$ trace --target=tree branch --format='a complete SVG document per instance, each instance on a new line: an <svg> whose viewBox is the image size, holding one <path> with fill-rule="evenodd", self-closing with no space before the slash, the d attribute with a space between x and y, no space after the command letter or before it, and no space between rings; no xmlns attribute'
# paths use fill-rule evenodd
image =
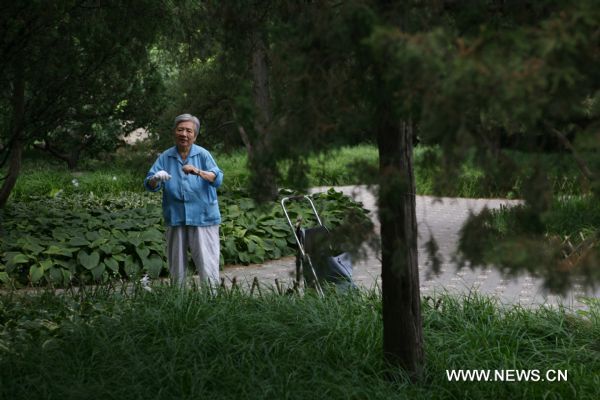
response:
<svg viewBox="0 0 600 400"><path fill-rule="evenodd" d="M53 156L63 161L68 162L69 158L66 154L59 151L52 146L44 138L43 143L43 145L39 143L33 143L33 146L39 149L47 152Z"/></svg>

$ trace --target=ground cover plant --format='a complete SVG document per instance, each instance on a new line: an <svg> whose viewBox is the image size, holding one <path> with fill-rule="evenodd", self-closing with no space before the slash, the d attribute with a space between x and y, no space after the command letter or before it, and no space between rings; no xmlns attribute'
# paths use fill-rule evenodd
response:
<svg viewBox="0 0 600 400"><path fill-rule="evenodd" d="M475 296L460 298L440 296L423 300L426 363L423 381L414 384L384 363L382 355L382 322L380 294L376 291L329 295L322 299L315 296L279 295L264 288L260 295L233 290L212 291L198 290L181 291L167 286L154 286L152 293L141 290L123 293L108 291L68 293L41 292L28 294L0 293L0 399L65 399L86 398L153 399L190 398L249 399L280 398L464 399L497 398L595 399L600 381L600 304L592 302L588 311L575 313L559 308L526 309L518 307L503 308L491 299ZM447 371L460 369L540 371L539 381L450 381ZM560 381L543 380L549 371L567 371L567 378Z"/></svg>
<svg viewBox="0 0 600 400"><path fill-rule="evenodd" d="M167 270L164 249L164 228L159 196L146 193L124 193L117 195L60 195L9 204L1 213L3 233L0 238L0 282L10 285L49 284L60 286L75 284L107 281L111 279L131 279L147 274L152 278L167 275ZM224 191L220 196L222 219L221 230L221 264L240 264L257 263L293 254L295 241L278 201L260 206L241 191ZM346 196L332 191L312 196L323 220L331 228L359 223L368 233L370 223L365 210ZM290 214L294 221L303 215L306 223L312 225L312 212L306 203L291 205ZM281 196L296 194L290 191L282 191Z"/></svg>

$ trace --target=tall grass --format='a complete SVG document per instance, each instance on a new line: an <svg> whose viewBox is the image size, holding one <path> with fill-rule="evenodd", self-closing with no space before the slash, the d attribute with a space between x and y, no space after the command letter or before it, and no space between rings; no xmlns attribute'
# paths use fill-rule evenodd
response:
<svg viewBox="0 0 600 400"><path fill-rule="evenodd" d="M544 215L544 220L550 232L565 236L572 236L577 233L581 232L584 236L589 236L592 232L596 232L600 233L600 204L597 200L590 196L571 196L567 197L562 197L555 200L553 206L553 212Z"/></svg>
<svg viewBox="0 0 600 400"><path fill-rule="evenodd" d="M600 205L593 196L562 196L554 199L549 210L541 214L540 221L543 225L545 234L555 235L576 245L586 239L600 236ZM515 207L501 207L490 212L490 224L502 234L507 236L521 230L523 211L527 209L527 204Z"/></svg>
<svg viewBox="0 0 600 400"><path fill-rule="evenodd" d="M600 381L600 310L595 303L585 315L572 314L562 309L501 308L491 299L476 296L461 298L443 296L423 303L426 357L427 361L423 381L410 384L400 372L385 364L382 355L381 297L375 292L359 292L347 295L330 295L323 299L311 296L282 296L264 293L259 297L233 292L212 296L200 291L181 291L164 287L128 300L114 296L84 300L52 295L11 297L0 296L0 399L72 399L76 398L163 399L261 399L265 398L300 399L465 399L498 398L595 399ZM539 369L543 377L547 370L568 370L567 382L449 382L445 372L452 369L527 370Z"/></svg>

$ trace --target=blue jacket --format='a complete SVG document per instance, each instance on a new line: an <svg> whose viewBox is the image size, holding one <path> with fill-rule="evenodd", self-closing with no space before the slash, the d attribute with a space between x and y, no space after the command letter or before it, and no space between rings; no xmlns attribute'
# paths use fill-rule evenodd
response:
<svg viewBox="0 0 600 400"><path fill-rule="evenodd" d="M217 198L216 188L220 186L223 180L223 172L219 169L211 155L206 149L194 144L191 149L187 159L183 161L175 146L168 149L159 156L149 171L144 181L145 190L156 192L164 188L162 205L165 222L167 226L208 226L220 224L221 218ZM185 174L181 168L186 164L190 164L197 168L215 173L217 178L211 183L198 176ZM171 175L171 179L163 183L159 183L155 189L151 189L148 184L149 179L159 170L163 170Z"/></svg>

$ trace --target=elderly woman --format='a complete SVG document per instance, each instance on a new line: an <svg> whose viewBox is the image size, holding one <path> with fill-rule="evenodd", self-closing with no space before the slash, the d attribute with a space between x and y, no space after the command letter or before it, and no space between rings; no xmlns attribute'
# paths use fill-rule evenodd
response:
<svg viewBox="0 0 600 400"><path fill-rule="evenodd" d="M218 167L210 153L204 148L194 144L199 132L200 124L198 118L189 114L182 114L175 118L174 127L175 146L168 149L160 155L149 171L144 183L147 190L155 192L163 188L163 199L162 203L164 219L166 224L167 257L172 281L180 286L184 286L187 263L187 251L189 247L194 262L202 282L218 283L219 279L219 260L220 256L219 227L221 220L216 191L223 181L223 173Z"/></svg>

